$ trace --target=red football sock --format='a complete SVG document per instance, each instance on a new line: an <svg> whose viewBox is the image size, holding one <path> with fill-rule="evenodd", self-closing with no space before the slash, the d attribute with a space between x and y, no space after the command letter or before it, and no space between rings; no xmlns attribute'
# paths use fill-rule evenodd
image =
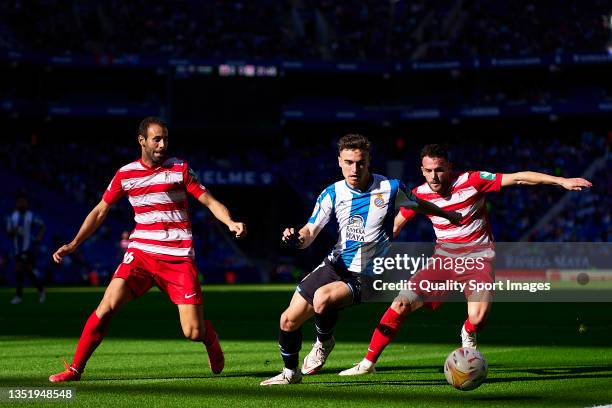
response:
<svg viewBox="0 0 612 408"><path fill-rule="evenodd" d="M72 367L82 373L88 360L101 342L102 342L110 321L110 316L99 318L94 311L87 320L77 346L71 367Z"/></svg>
<svg viewBox="0 0 612 408"><path fill-rule="evenodd" d="M471 334L477 332L477 330L475 326L469 321L469 318L465 320L464 325L466 332Z"/></svg>
<svg viewBox="0 0 612 408"><path fill-rule="evenodd" d="M215 330L212 324L209 320L204 320L205 330L205 332L203 338L203 343L206 345L211 345L215 340L217 335Z"/></svg>
<svg viewBox="0 0 612 408"><path fill-rule="evenodd" d="M469 320L469 318L464 322L464 326L467 332L471 334L472 333L478 332L482 330L485 326L486 322L486 319L481 322L481 323L477 325L473 325Z"/></svg>
<svg viewBox="0 0 612 408"><path fill-rule="evenodd" d="M394 337L399 331L401 325L405 319L406 315L400 315L390 307L384 314L374 332L365 357L368 360L375 363L388 344L390 344Z"/></svg>

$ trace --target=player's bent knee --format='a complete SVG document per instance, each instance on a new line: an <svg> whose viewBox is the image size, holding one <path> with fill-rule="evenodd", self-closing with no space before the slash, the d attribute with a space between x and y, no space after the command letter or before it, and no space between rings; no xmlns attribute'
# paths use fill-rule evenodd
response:
<svg viewBox="0 0 612 408"><path fill-rule="evenodd" d="M329 310L329 303L326 299L320 300L317 303L316 297L314 301L313 300L313 304L314 312L317 314L322 314Z"/></svg>
<svg viewBox="0 0 612 408"><path fill-rule="evenodd" d="M299 326L296 320L291 319L287 313L283 313L281 316L280 321L280 329L287 332L291 332L296 330L300 327Z"/></svg>
<svg viewBox="0 0 612 408"><path fill-rule="evenodd" d="M119 303L114 301L111 299L105 297L101 302L96 310L96 313L99 318L103 318L112 316L120 307Z"/></svg>
<svg viewBox="0 0 612 408"><path fill-rule="evenodd" d="M202 330L198 327L194 325L187 325L182 327L184 336L188 339L192 341L200 341L203 339L202 334Z"/></svg>
<svg viewBox="0 0 612 408"><path fill-rule="evenodd" d="M408 299L405 299L401 300L396 300L392 303L391 308L397 313L401 315L405 315L407 314L411 311L412 307L411 303Z"/></svg>

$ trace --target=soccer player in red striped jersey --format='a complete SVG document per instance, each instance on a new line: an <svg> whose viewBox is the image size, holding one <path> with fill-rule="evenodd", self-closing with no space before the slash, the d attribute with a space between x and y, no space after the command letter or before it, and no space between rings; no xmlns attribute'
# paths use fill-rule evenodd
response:
<svg viewBox="0 0 612 408"><path fill-rule="evenodd" d="M74 239L61 247L53 255L54 262L61 263L64 257L72 253L101 225L113 204L123 196L127 196L135 212L136 227L130 236L130 241L122 262L118 267L97 308L88 318L80 338L71 364L66 366L64 371L49 377L50 382L79 381L89 358L103 339L113 315L129 301L144 294L154 285L164 291L178 308L181 326L186 339L204 343L208 354L209 365L213 373L220 373L224 366L224 356L215 331L211 323L203 318L202 295L194 258L191 225L188 214L188 193L208 208L217 219L224 223L237 238L243 238L246 234L245 224L233 220L227 208L199 183L195 174L184 160L166 157L168 142L168 132L166 124L160 118L148 117L139 124L138 141L141 147L141 158L120 168L115 175L100 201L85 219Z"/></svg>
<svg viewBox="0 0 612 408"><path fill-rule="evenodd" d="M415 287L419 288L418 282L422 280L437 281L444 280L488 282L494 282L492 263L494 254L492 250L493 236L488 219L486 205L486 193L499 192L501 188L516 185L535 185L546 184L560 186L568 190L580 190L591 186L590 182L581 178L566 178L528 171L507 174L478 171L454 172L446 148L441 145L426 145L421 152L421 170L426 182L412 190L417 198L433 203L446 211L460 212L463 220L457 226L439 217L428 215L436 235L436 253L433 257L480 256L485 260L483 268L468 269L462 273L431 267L425 268L414 275L411 281L416 282ZM342 371L339 375L359 375L373 373L375 364L385 348L394 338L408 314L423 306L436 310L447 293L443 291L425 292L418 289L414 291L402 291L382 317L374 332L367 352L363 360L352 368ZM466 292L468 316L461 329L462 346L476 348L476 334L484 325L491 307L490 294L487 290L476 293ZM398 235L405 224L416 215L415 211L402 207L394 223L394 236Z"/></svg>

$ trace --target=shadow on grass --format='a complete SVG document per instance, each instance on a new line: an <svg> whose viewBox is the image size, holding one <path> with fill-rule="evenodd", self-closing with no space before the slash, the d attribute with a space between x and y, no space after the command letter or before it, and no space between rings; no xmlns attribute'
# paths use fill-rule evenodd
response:
<svg viewBox="0 0 612 408"><path fill-rule="evenodd" d="M602 365L600 366L586 366L541 368L530 370L497 370L492 373L493 377L489 377L485 382L490 384L499 383L526 382L575 379L589 379L612 378L612 365ZM363 380L364 377L343 377L342 381L327 380L317 380L321 375L305 376L303 385L315 385L327 387L396 386L425 386L448 385L443 378L433 379L418 379L392 380L381 378L375 375L367 376L368 380ZM89 384L99 382L117 382L128 383L132 381L170 380L174 381L189 380L217 380L227 378L254 378L253 384L258 384L259 381L276 374L278 371L255 371L216 375L210 374L179 376L130 376L90 378L84 377L81 382L72 384ZM529 373L534 375L530 376L517 375L506 377L495 377L495 372L516 372L516 371ZM23 385L24 378L6 378L0 377L0 384L8 384L18 382ZM319 374L335 374L337 370L322 370ZM391 374L398 371L396 367L385 370L385 374ZM438 369L438 366L410 367L421 369ZM25 380L34 383L38 383L40 379L35 378Z"/></svg>
<svg viewBox="0 0 612 408"><path fill-rule="evenodd" d="M525 370L521 369L495 370L492 377L487 378L486 383L499 383L524 382L556 380L579 379L591 379L612 378L612 365L595 366L558 367L531 369ZM322 381L314 383L326 386L344 387L349 386L369 386L384 385L407 386L419 386L446 385L446 381L441 379L437 380L384 380L378 381L374 380L375 377L368 377L373 379L372 381ZM495 377L495 372L518 372L533 374L533 376L523 376ZM395 371L398 371L398 366L385 370L385 374L391 374ZM400 370L406 369L412 367L400 367ZM426 366L430 368L439 368L436 366Z"/></svg>
<svg viewBox="0 0 612 408"><path fill-rule="evenodd" d="M444 392L433 392L428 388L417 389L409 387L384 393L373 393L372 390L350 388L324 392L318 384L307 383L288 386L262 387L255 383L246 385L209 383L183 385L178 383L148 385L122 384L83 384L77 388L78 399L95 398L111 403L115 397L123 400L131 398L137 399L144 397L152 399L174 396L182 398L197 398L203 401L210 399L223 401L227 403L241 401L275 401L279 403L283 401L301 401L301 404L334 401L345 403L366 404L378 405L388 403L429 406L438 404L451 405L459 402L476 401L528 404L551 404L576 405L585 403L585 396L549 395L513 395L505 391L478 390L470 393L455 392L444 383ZM378 383L368 383L369 387ZM441 385L441 381L435 383Z"/></svg>
<svg viewBox="0 0 612 408"><path fill-rule="evenodd" d="M404 392L387 393L383 395L374 394L366 390L348 390L344 392L329 394L322 393L320 388L311 388L308 383L289 386L273 387L262 387L257 384L244 386L237 386L231 383L226 386L214 384L203 384L199 386L162 385L158 384L149 386L121 384L103 385L93 384L77 389L78 398L83 398L84 395L93 394L98 398L104 398L108 403L111 396L120 396L124 398L131 396L137 397L143 395L151 396L178 395L182 397L193 397L221 399L226 401L239 399L243 401L260 399L277 400L294 400L298 397L302 400L341 399L343 402L350 401L362 403L366 402L379 403L383 401L393 402L420 401L450 403L457 401L463 395L457 394L437 395L428 391L416 393L408 389ZM489 396L488 397L502 400L514 397L500 395L499 397ZM528 398L535 400L542 399L534 395L533 397L523 396L523 399Z"/></svg>

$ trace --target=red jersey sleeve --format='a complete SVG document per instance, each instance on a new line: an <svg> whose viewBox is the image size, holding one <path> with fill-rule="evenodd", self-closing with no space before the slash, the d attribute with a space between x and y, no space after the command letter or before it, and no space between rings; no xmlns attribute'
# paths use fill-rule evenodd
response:
<svg viewBox="0 0 612 408"><path fill-rule="evenodd" d="M400 212L404 218L408 221L415 217L417 213L416 211L410 208L404 207L400 207ZM412 190L413 195L418 198L416 194L417 190L417 188L413 188Z"/></svg>
<svg viewBox="0 0 612 408"><path fill-rule="evenodd" d="M468 180L469 184L474 187L480 192L496 192L500 191L501 187L502 177L502 173L491 173L484 171L474 171L469 174Z"/></svg>
<svg viewBox="0 0 612 408"><path fill-rule="evenodd" d="M118 171L113 178L104 193L102 198L108 205L112 205L117 202L120 198L126 194L126 191L122 187L121 179L121 175L119 171Z"/></svg>
<svg viewBox="0 0 612 408"><path fill-rule="evenodd" d="M208 190L199 182L197 174L189 167L185 162L183 172L184 184L187 191L190 194L196 199L200 199L198 198Z"/></svg>

